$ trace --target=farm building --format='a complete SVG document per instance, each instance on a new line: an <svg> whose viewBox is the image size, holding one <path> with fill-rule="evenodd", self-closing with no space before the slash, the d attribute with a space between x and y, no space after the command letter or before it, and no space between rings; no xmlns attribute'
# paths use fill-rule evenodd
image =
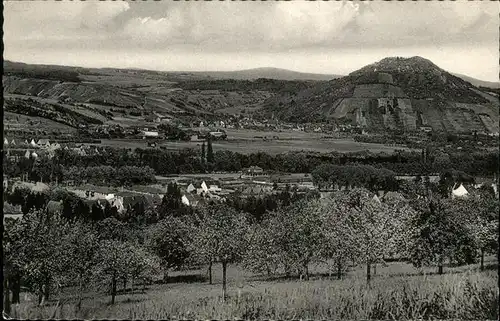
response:
<svg viewBox="0 0 500 321"><path fill-rule="evenodd" d="M461 185L457 188L452 190L452 198L458 198L467 197L467 196L469 193L468 192L462 184L459 184Z"/></svg>
<svg viewBox="0 0 500 321"><path fill-rule="evenodd" d="M246 168L242 170L243 173L247 175L255 176L263 173L264 172L263 169L257 166L251 166L248 168Z"/></svg>
<svg viewBox="0 0 500 321"><path fill-rule="evenodd" d="M195 192L196 190L196 189L193 184L189 184L189 186L187 188L187 192L190 193Z"/></svg>
<svg viewBox="0 0 500 321"><path fill-rule="evenodd" d="M148 131L144 130L142 134L143 134L143 138L145 139L150 138L157 138L159 137L159 133L156 131Z"/></svg>
<svg viewBox="0 0 500 321"><path fill-rule="evenodd" d="M189 206L190 206L190 202L188 198L187 199L186 195L183 195L181 198L182 205L183 204Z"/></svg>
<svg viewBox="0 0 500 321"><path fill-rule="evenodd" d="M212 138L216 140L219 139L225 139L227 138L227 134L223 131L213 131L209 132L209 134Z"/></svg>

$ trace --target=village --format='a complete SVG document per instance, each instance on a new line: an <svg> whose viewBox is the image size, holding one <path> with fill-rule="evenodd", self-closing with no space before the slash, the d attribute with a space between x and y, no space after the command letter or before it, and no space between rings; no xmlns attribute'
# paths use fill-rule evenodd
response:
<svg viewBox="0 0 500 321"><path fill-rule="evenodd" d="M279 173L266 171L258 166L251 166L236 172L216 172L209 174L184 174L160 176L156 175L154 183L147 185L115 186L91 184L85 180L81 181L66 180L60 183L56 179L50 182L36 181L29 181L26 173L19 177L8 177L4 175L3 189L13 191L18 187L27 188L36 193L46 192L52 189L63 189L74 194L85 202L90 209L94 204L104 209L107 203L121 213L139 204L145 208L155 208L160 205L170 186L175 186L179 193L182 204L191 207L202 207L211 202L224 202L228 199L234 197L245 199L250 197L261 198L271 195L276 195L285 191L298 194L305 194L313 191L319 193L321 198L326 198L337 190L343 190L349 186L334 185L320 188L314 184L312 176L308 173ZM47 139L17 141L4 138L4 147L6 158L13 162L21 162L25 160L36 160L43 157L50 161L58 150L70 151L79 156L96 156L103 152L103 147L92 145L52 142ZM465 181L454 185L451 191L451 197L466 198L470 191L482 188L484 186L491 186L498 198L497 178L485 178L477 177L469 182ZM416 176L395 176L399 182L409 182L414 181ZM440 174L427 175L428 182L436 184L440 181ZM61 210L62 202L54 202L50 207L56 210ZM5 213L19 218L20 212L19 208L16 213ZM384 191L380 190L374 197L383 197Z"/></svg>

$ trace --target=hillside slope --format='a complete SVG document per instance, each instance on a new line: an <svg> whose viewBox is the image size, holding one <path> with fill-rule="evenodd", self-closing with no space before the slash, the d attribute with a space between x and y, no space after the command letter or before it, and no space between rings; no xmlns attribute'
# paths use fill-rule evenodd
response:
<svg viewBox="0 0 500 321"><path fill-rule="evenodd" d="M403 130L415 130L422 126L430 126L436 131L459 132L473 131L498 132L499 107L498 100L468 82L441 69L430 61L421 57L397 58L387 58L353 72L347 76L299 91L275 96L266 101L265 109L284 119L297 122L333 120L339 123L357 125L373 131L383 131L388 129Z"/></svg>

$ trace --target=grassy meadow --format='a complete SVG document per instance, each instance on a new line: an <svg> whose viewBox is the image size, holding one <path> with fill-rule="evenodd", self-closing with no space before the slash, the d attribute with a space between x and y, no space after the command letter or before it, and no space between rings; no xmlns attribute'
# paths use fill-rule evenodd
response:
<svg viewBox="0 0 500 321"><path fill-rule="evenodd" d="M27 296L31 301L21 299L22 303L13 307L12 317L16 318L143 319L288 319L371 319L385 320L434 319L497 319L499 293L497 285L496 260L488 258L486 271L480 272L477 265L458 267L445 267L445 275L437 275L434 268L417 269L406 263L388 263L385 267L379 264L371 284L367 286L363 267L359 266L350 270L340 281L335 275L329 276L324 266L313 267L314 276L308 281L298 279L270 278L253 274L233 265L228 268L228 299L223 303L221 295L221 268L217 265L213 268L214 277L212 286L206 280L206 270L177 272L171 274L169 283L148 285L144 292L140 284L131 294L129 285L126 291L121 290L114 305L110 305L110 296L104 293L87 293L79 311L75 307L76 294L67 288L43 307L36 306L36 298Z"/></svg>
<svg viewBox="0 0 500 321"><path fill-rule="evenodd" d="M245 130L241 130L242 132L235 136L228 133L228 139L223 141L214 141L212 144L214 151L225 150L246 154L262 151L273 155L291 151L301 151L325 153L336 151L342 153L363 151L382 152L392 153L396 149L405 149L407 148L387 146L381 144L356 142L352 139L322 139L318 136L312 133L301 133L299 137L285 136L281 137L282 133L275 132L275 133L264 132L256 135L262 137L266 136L271 139L273 133L280 139L264 141L262 138L254 138L253 133ZM101 139L101 145L117 148L147 148L147 141L140 139ZM159 146L168 150L177 150L187 148L200 149L203 142L190 141L186 142L180 141L160 141ZM304 137L304 134L311 135Z"/></svg>

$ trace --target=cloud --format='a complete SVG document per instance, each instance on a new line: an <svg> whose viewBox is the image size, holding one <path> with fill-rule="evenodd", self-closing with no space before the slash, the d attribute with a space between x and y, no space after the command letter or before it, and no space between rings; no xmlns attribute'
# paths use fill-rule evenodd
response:
<svg viewBox="0 0 500 321"><path fill-rule="evenodd" d="M129 9L129 4L125 2L70 2L13 1L4 3L4 36L7 41L14 41L20 42L33 40L50 41L54 41L53 45L58 45L57 41L64 41L68 39L77 39L81 37L85 38L94 35L98 37L104 33L107 33L107 29L115 17ZM109 39L113 37L113 34L108 34Z"/></svg>
<svg viewBox="0 0 500 321"><path fill-rule="evenodd" d="M495 4L454 2L378 2L374 3L330 2L318 1L314 2L281 2L260 4L231 2L219 3L183 3L163 8L164 13L160 18L156 12L154 17L143 14L128 21L123 35L139 42L144 46L154 48L164 48L174 45L198 45L209 50L284 50L303 47L325 46L336 47L361 45L378 47L389 45L411 45L417 42L421 44L466 42L472 38L476 42L490 42L497 33L497 20L498 8Z"/></svg>
<svg viewBox="0 0 500 321"><path fill-rule="evenodd" d="M4 32L5 56L15 60L19 56L46 61L72 54L68 61L81 61L80 66L88 61L105 62L114 53L121 55L120 63L124 63L126 57L142 65L148 63L154 68L159 66L158 57L170 57L162 64L170 70L169 63L195 68L251 68L253 64L282 66L283 61L307 72L306 64L312 72L335 63L342 71L359 67L354 60L345 57L359 57L362 61L372 62L380 58L380 52L393 54L422 51L437 59L442 55L444 61L452 50L471 54L460 60L463 67L477 65L476 59L480 53L498 52L498 3L461 1L433 2L414 1L394 2L377 1L353 2L322 1L308 2L232 2L197 2L143 1L127 2L95 1L75 2L8 1L4 3ZM498 64L498 58L492 60L493 54L487 54L489 60L480 61L486 66L472 68L476 70L488 70L487 64Z"/></svg>

